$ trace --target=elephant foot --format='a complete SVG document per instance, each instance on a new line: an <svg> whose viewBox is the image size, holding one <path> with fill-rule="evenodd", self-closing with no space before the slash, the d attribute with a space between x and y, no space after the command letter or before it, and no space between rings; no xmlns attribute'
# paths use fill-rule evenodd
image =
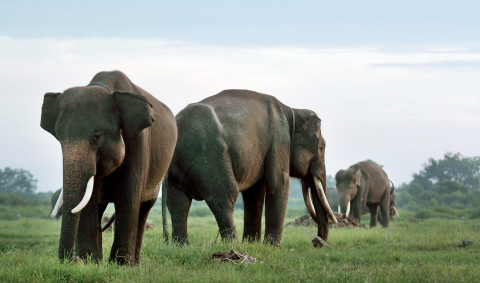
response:
<svg viewBox="0 0 480 283"><path fill-rule="evenodd" d="M115 263L115 264L127 266L127 265L131 266L135 266L137 263L136 261L131 258L133 257L125 256L116 256L118 257L110 258L110 263Z"/></svg>
<svg viewBox="0 0 480 283"><path fill-rule="evenodd" d="M316 248L322 248L323 246L322 240L321 242L320 239L316 237L316 239L315 237L312 241L313 246Z"/></svg>
<svg viewBox="0 0 480 283"><path fill-rule="evenodd" d="M238 235L236 229L236 227L231 227L233 228L226 228L219 231L220 236L221 234L222 241L231 241L236 240L238 239Z"/></svg>
<svg viewBox="0 0 480 283"><path fill-rule="evenodd" d="M172 239L172 243L179 246L183 246L187 245L188 247L189 243L190 245L188 237L183 237L173 236Z"/></svg>
<svg viewBox="0 0 480 283"><path fill-rule="evenodd" d="M79 265L84 265L84 260L78 256L74 257L71 261L71 265L76 265L81 264Z"/></svg>
<svg viewBox="0 0 480 283"><path fill-rule="evenodd" d="M264 240L264 244L267 245L274 246L280 248L282 248L282 244L281 246L280 241L278 238L271 237L271 236L269 237L265 237Z"/></svg>

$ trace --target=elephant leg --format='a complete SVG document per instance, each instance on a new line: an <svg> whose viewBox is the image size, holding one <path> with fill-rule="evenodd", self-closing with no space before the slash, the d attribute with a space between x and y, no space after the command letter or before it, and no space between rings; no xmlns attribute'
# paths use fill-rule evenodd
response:
<svg viewBox="0 0 480 283"><path fill-rule="evenodd" d="M187 224L188 214L191 206L192 200L186 193L181 190L173 186L172 182L168 182L167 193L167 206L171 216L172 230L172 241L177 243L184 244L188 244L189 240L188 241Z"/></svg>
<svg viewBox="0 0 480 283"><path fill-rule="evenodd" d="M101 258L103 258L103 252L102 245L103 247L102 235L101 226L103 215L108 205L108 203L99 203L98 206L98 225L100 229L100 231L101 232L97 233L97 244L99 248L100 246Z"/></svg>
<svg viewBox="0 0 480 283"><path fill-rule="evenodd" d="M383 226L385 225L385 223L380 209L380 205L377 209L377 219L379 223Z"/></svg>
<svg viewBox="0 0 480 283"><path fill-rule="evenodd" d="M377 209L378 205L376 204L368 204L367 206L369 209L371 218L370 219L370 227L376 227L377 223Z"/></svg>
<svg viewBox="0 0 480 283"><path fill-rule="evenodd" d="M233 215L234 204L237 196L227 196L223 191L221 196L217 195L210 195L204 199L214 215L217 222L219 228L219 232L223 240L228 240L237 239L238 235L234 224Z"/></svg>
<svg viewBox="0 0 480 283"><path fill-rule="evenodd" d="M138 217L140 208L139 191L135 186L131 186L133 195L125 193L123 189L123 194L119 194L114 197L115 209L115 219L114 240L110 255L110 261L116 262L122 265L135 265L135 248L137 235Z"/></svg>
<svg viewBox="0 0 480 283"><path fill-rule="evenodd" d="M280 246L280 242L282 237L283 227L289 191L289 175L287 171L279 171L281 172L274 183L276 187L272 187L272 183L267 183L267 187L265 199L265 223L266 221L264 243Z"/></svg>
<svg viewBox="0 0 480 283"><path fill-rule="evenodd" d="M382 223L381 221L382 227L387 228L389 225L389 219L390 199L390 194L388 189L387 192L388 193L385 193L381 200L379 210L380 213L382 218Z"/></svg>
<svg viewBox="0 0 480 283"><path fill-rule="evenodd" d="M138 264L140 259L140 254L142 246L143 240L144 230L145 232L145 226L147 218L148 218L149 212L155 203L156 199L145 202L143 202L140 207L138 223L137 236L137 240L135 250L135 264Z"/></svg>
<svg viewBox="0 0 480 283"><path fill-rule="evenodd" d="M191 170L197 181L198 190L214 215L217 222L222 240L230 240L239 238L234 224L233 215L234 205L238 196L239 192L238 186L232 172L233 172L233 168L231 167L228 155L225 152L221 155L215 155L215 160L223 160L225 161L216 163L209 168L209 172L213 172L213 174L207 174L204 171L204 166L201 162L196 166L196 170ZM208 160L212 158L211 156L205 156L204 160Z"/></svg>
<svg viewBox="0 0 480 283"><path fill-rule="evenodd" d="M363 204L361 201L361 196L357 194L351 201L351 209L353 217L360 222L361 220Z"/></svg>
<svg viewBox="0 0 480 283"><path fill-rule="evenodd" d="M95 261L101 261L103 257L103 254L101 242L101 231L99 219L98 214L99 213L98 198L99 195L98 190L94 190L91 199L87 205L81 212L80 220L76 240L76 252L79 257L85 260L89 258Z"/></svg>
<svg viewBox="0 0 480 283"><path fill-rule="evenodd" d="M265 183L262 181L242 193L243 200L244 204L244 228L243 241L260 241L261 233L261 221L263 208L265 197Z"/></svg>

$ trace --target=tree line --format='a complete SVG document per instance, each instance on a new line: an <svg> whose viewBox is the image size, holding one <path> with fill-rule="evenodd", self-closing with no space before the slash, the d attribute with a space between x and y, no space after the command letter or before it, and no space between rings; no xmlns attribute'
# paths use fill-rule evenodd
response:
<svg viewBox="0 0 480 283"><path fill-rule="evenodd" d="M419 172L413 175L412 181L400 185L395 188L398 207L402 210L413 211L418 218L441 217L447 217L454 218L458 217L475 218L480 217L480 156L466 157L458 153L446 153L443 158L439 159L430 158ZM0 170L0 204L19 205L29 203L34 200L48 200L51 193L35 193L37 189L37 181L29 171L22 169L14 169L7 167ZM291 182L289 208L304 208L303 200L299 182ZM336 194L329 192L329 201L332 207L336 208ZM327 176L327 187L331 189L335 186L333 176ZM243 209L243 203L240 197L234 207Z"/></svg>

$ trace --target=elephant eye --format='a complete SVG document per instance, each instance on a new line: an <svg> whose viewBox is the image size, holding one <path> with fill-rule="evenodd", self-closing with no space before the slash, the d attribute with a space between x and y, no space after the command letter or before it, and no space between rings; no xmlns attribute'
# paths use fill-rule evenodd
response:
<svg viewBox="0 0 480 283"><path fill-rule="evenodd" d="M90 140L92 144L99 144L104 134L103 132L99 131L95 131L91 133Z"/></svg>

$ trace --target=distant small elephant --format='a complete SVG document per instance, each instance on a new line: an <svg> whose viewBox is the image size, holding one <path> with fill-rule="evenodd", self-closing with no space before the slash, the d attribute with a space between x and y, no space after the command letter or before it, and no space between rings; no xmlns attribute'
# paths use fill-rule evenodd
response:
<svg viewBox="0 0 480 283"><path fill-rule="evenodd" d="M113 202L115 206L115 227L113 244L110 255L110 260L118 263L135 265L139 262L140 254L147 217L158 196L159 186L165 175L173 155L177 137L177 130L174 115L168 107L141 88L132 83L125 74L119 71L97 73L88 85L70 88L61 93L45 93L42 108L41 127L50 133L60 142L63 158L63 188L57 201L55 215L62 203L62 224L58 254L60 261L71 260L75 251L80 258L98 261L103 258L102 239L100 221L109 202Z"/></svg>
<svg viewBox="0 0 480 283"><path fill-rule="evenodd" d="M177 114L176 118L179 132L179 136L174 156L168 174L166 202L171 215L173 230L173 240L182 243L188 242L187 227L187 219L192 200L205 200L216 219L222 239L234 239L238 237L233 218L234 205L239 193L242 193L244 204L244 226L243 239L249 241L259 241L261 237L262 212L265 205L265 243L276 245L280 244L289 191L289 177L301 178L306 206L312 217L318 225L318 236L327 241L328 233L328 217L336 224L336 219L326 199L325 143L321 133L321 121L313 111L304 109L293 109L283 104L273 96L246 90L226 90L199 102L191 104ZM318 247L322 246L321 241L316 239L313 244Z"/></svg>
<svg viewBox="0 0 480 283"><path fill-rule="evenodd" d="M339 203L342 213L346 213L349 205L354 218L360 221L364 205L369 208L371 217L370 222L370 227L375 227L377 223L377 208L380 207L379 214L381 214L383 227L388 227L389 223L389 219L388 215L390 210L391 202L391 196L393 192L393 188L387 175L381 167L372 161L365 161L354 164L346 170L339 170L335 176L339 199Z"/></svg>

